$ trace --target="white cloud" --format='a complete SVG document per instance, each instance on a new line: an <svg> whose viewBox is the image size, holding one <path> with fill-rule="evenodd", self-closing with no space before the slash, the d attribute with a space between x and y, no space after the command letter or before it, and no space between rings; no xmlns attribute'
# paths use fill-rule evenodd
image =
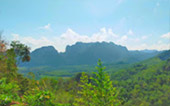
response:
<svg viewBox="0 0 170 106"><path fill-rule="evenodd" d="M140 38L144 40L148 38L148 36L142 36L142 37Z"/></svg>
<svg viewBox="0 0 170 106"><path fill-rule="evenodd" d="M81 35L75 32L71 29L69 29L71 28L67 29L67 31L59 36L51 37L53 38L48 38L44 36L41 36L43 37L37 39L32 37L22 37L18 34L12 34L13 38L13 40L20 40L21 42L26 44L30 46L32 49L33 50L42 46L52 45L58 50L63 52L64 50L65 52L65 48L67 45L71 45L76 43L77 42L95 42L99 41L97 42L108 41L106 42L112 41L116 42L116 38L117 40L119 36L117 34L113 33L111 29L101 28L99 32L95 33L90 36L85 35ZM123 36L123 40L125 39Z"/></svg>
<svg viewBox="0 0 170 106"><path fill-rule="evenodd" d="M170 45L169 45L165 43L160 43L160 42L155 44L149 45L145 43L138 45L128 46L126 47L130 50L142 50L146 49L151 50L169 50L170 49Z"/></svg>
<svg viewBox="0 0 170 106"><path fill-rule="evenodd" d="M138 38L133 38L130 40L136 43L140 41L142 41Z"/></svg>
<svg viewBox="0 0 170 106"><path fill-rule="evenodd" d="M123 41L126 41L128 39L127 35L125 35L121 37L122 42Z"/></svg>
<svg viewBox="0 0 170 106"><path fill-rule="evenodd" d="M166 39L170 39L170 32L167 33L162 35L161 37Z"/></svg>
<svg viewBox="0 0 170 106"><path fill-rule="evenodd" d="M134 35L134 32L130 29L127 34L130 35Z"/></svg>
<svg viewBox="0 0 170 106"><path fill-rule="evenodd" d="M22 37L18 34L12 34L13 38L12 40L18 40L25 44L29 45L31 48L31 50L33 50L37 48L39 48L43 46L53 45L53 41L50 40L45 37L41 37L38 39L36 39L32 37Z"/></svg>
<svg viewBox="0 0 170 106"><path fill-rule="evenodd" d="M48 23L47 25L40 27L39 28L39 29L50 30L51 30L51 24Z"/></svg>
<svg viewBox="0 0 170 106"><path fill-rule="evenodd" d="M19 40L19 34L10 34L13 36L13 40Z"/></svg>
<svg viewBox="0 0 170 106"><path fill-rule="evenodd" d="M160 40L159 39L158 44L161 44L163 42Z"/></svg>
<svg viewBox="0 0 170 106"><path fill-rule="evenodd" d="M112 29L101 28L99 31L100 32L95 33L90 36L85 35L81 35L77 33L71 29L69 28L67 31L62 34L58 36L50 37L46 38L48 37L43 36L39 38L30 37L23 37L18 34L11 34L13 37L12 41L13 40L18 40L25 44L26 44L32 48L32 50L39 48L43 46L53 45L59 52L64 52L67 45L71 45L76 43L77 42L87 42L85 43L92 42L100 42L104 41L109 42L113 42L116 44L122 45L127 47L128 49L133 50L151 49L164 50L169 48L168 44L164 44L163 42L159 42L156 44L151 45L143 44L142 44L139 42L147 38L146 36L143 36L139 38L133 36L133 37L126 35L121 36L114 33L113 33ZM163 37L167 37L166 33ZM141 39L142 38L144 39Z"/></svg>

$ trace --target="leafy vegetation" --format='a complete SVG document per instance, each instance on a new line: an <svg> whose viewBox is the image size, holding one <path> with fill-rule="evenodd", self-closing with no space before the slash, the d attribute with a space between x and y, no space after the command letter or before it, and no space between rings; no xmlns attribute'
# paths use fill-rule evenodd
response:
<svg viewBox="0 0 170 106"><path fill-rule="evenodd" d="M92 77L88 78L88 75L84 74L86 73L82 73L82 77L80 78L80 82L79 86L81 90L77 93L79 94L76 100L75 106L107 106L116 106L120 104L120 102L121 101L117 100L117 96L118 92L116 92L116 88L113 87L112 82L107 74L106 74L102 71L106 68L104 67L103 67L101 62L99 59L97 70L98 68L98 73L95 73L95 76L97 77ZM89 79L91 79L91 82L89 82Z"/></svg>

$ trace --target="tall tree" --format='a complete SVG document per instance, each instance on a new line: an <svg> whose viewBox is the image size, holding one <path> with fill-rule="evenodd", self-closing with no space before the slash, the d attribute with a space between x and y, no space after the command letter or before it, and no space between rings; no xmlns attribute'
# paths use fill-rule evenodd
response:
<svg viewBox="0 0 170 106"><path fill-rule="evenodd" d="M89 78L93 80L91 81L93 82L89 82L89 79L87 75L88 74L83 73L81 78L79 88L80 86L80 91L78 91L78 96L76 100L75 105L77 106L81 105L82 106L117 106L121 103L120 102L117 98L118 94L115 87L113 87L112 82L110 79L110 78L103 70L106 68L102 66L102 63L100 59L98 62L98 67L96 67L98 71L98 72L94 74L97 76Z"/></svg>
<svg viewBox="0 0 170 106"><path fill-rule="evenodd" d="M30 48L27 46L23 44L18 41L12 41L10 45L11 47L11 51L12 49L15 53L18 59L17 65L18 64L21 62L19 61L26 62L30 61Z"/></svg>

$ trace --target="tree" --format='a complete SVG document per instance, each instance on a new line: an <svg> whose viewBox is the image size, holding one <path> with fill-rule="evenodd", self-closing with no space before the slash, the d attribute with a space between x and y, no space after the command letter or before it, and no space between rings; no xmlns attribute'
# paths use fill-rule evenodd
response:
<svg viewBox="0 0 170 106"><path fill-rule="evenodd" d="M12 41L10 45L11 46L11 50L13 50L18 58L18 63L17 63L18 65L20 61L25 62L31 61L30 60L30 48L27 46L23 44L18 41Z"/></svg>
<svg viewBox="0 0 170 106"><path fill-rule="evenodd" d="M81 105L82 106L116 106L120 104L120 102L121 101L117 100L118 93L116 92L116 88L113 87L112 82L111 80L110 82L110 78L103 70L106 68L102 66L102 63L100 59L98 62L98 67L96 67L98 71L98 72L94 74L96 75L95 77L91 77L92 82L89 82L89 79L87 75L88 74L82 73L82 78L81 76L80 81L79 88L80 86L80 91L78 91L78 95L75 101L75 105L77 106Z"/></svg>

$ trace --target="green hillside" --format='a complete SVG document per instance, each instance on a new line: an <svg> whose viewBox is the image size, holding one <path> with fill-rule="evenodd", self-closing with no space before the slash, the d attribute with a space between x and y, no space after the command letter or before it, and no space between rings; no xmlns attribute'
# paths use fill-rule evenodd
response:
<svg viewBox="0 0 170 106"><path fill-rule="evenodd" d="M117 86L120 90L120 98L122 98L125 106L140 106L138 105L147 106L169 106L170 102L169 100L170 96L170 56L169 58L170 51L167 51L159 55L154 58L147 60L133 66L133 67L119 71L113 74L112 75L111 77L113 81L115 86Z"/></svg>
<svg viewBox="0 0 170 106"><path fill-rule="evenodd" d="M111 74L111 79L113 82L114 86L118 88L119 90L119 97L122 101L122 105L129 106L138 106L142 105L147 106L168 106L170 103L169 101L170 95L170 51L166 51L152 58L143 61L138 63L130 64L122 63L122 62L114 64L105 64L106 68L105 72L109 73L110 76ZM96 67L93 65L79 65L75 66L70 66L53 71L39 71L37 72L41 75L35 74L36 75L40 77L38 78L49 77L57 79L61 77L65 79L70 79L70 78L74 80L74 75L75 77L79 74L76 73L86 72L91 75L93 74L91 73L96 71L94 67Z"/></svg>

